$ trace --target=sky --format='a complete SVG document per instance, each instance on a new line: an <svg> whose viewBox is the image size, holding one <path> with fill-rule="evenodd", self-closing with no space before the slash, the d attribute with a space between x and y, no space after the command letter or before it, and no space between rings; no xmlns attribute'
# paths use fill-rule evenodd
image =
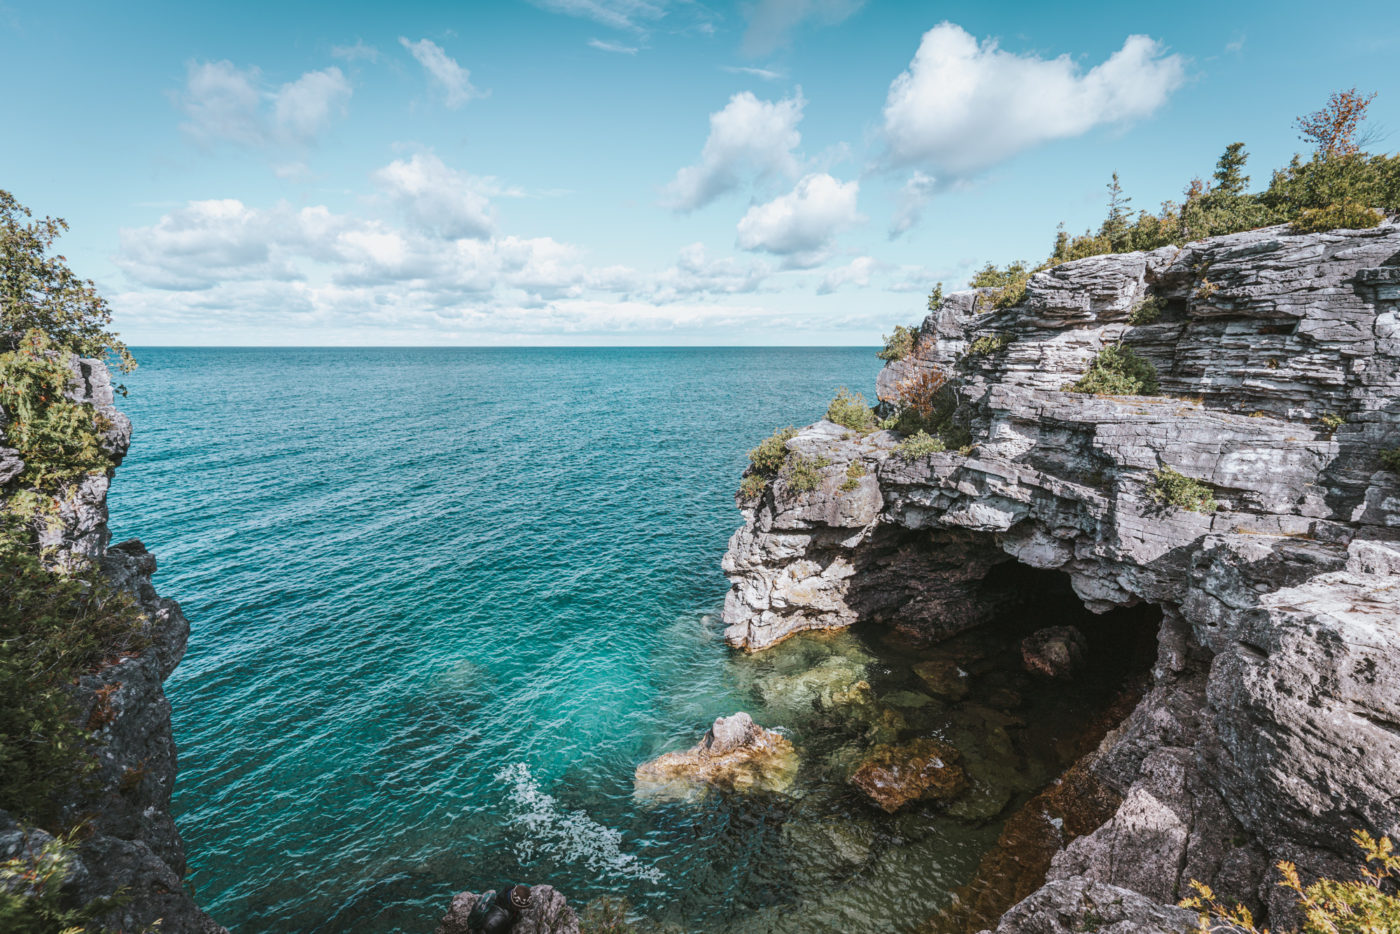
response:
<svg viewBox="0 0 1400 934"><path fill-rule="evenodd" d="M934 282L957 288L982 263L1044 258L1060 222L1076 233L1102 220L1107 179L1117 170L1134 207L1154 208L1209 171L1228 142L1245 141L1256 189L1301 146L1293 118L1322 106L1333 89L1377 91L1369 119L1384 152L1400 145L1386 130L1400 127L1400 6L1358 1L1336 14L1313 2L1011 4L872 0L517 0L513 2L141 3L0 0L0 60L7 138L0 147L0 185L37 213L68 220L62 253L111 300L118 330L131 345L873 345L896 324L919 321Z"/></svg>

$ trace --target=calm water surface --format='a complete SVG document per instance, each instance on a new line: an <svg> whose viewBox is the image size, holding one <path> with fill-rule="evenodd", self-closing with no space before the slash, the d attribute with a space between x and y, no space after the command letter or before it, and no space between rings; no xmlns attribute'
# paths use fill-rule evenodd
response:
<svg viewBox="0 0 1400 934"><path fill-rule="evenodd" d="M879 361L864 349L425 350L153 349L142 351L124 408L135 424L135 440L110 502L115 537L139 537L160 557L159 589L181 601L193 626L190 652L168 684L182 764L175 804L201 902L234 931L428 931L450 893L510 877L553 882L577 900L620 890L654 914L723 920L766 887L751 885L770 837L742 826L763 817L725 803L647 809L631 800L631 771L642 758L692 742L710 718L754 703L751 689L718 638L717 612L727 587L718 562L740 517L731 500L748 448L778 425L809 423L841 384L871 394Z"/></svg>

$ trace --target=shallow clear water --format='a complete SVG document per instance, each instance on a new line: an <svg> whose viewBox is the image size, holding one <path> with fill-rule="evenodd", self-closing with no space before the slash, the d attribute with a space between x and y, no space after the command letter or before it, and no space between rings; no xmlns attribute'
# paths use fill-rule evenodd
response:
<svg viewBox="0 0 1400 934"><path fill-rule="evenodd" d="M740 517L731 499L749 448L777 426L813 421L841 384L870 394L879 363L867 349L448 350L145 349L124 406L135 424L135 441L110 498L115 539L138 536L160 557L159 590L181 601L193 625L189 653L168 683L182 765L174 804L201 904L235 932L430 932L454 892L495 887L504 879L555 884L578 906L602 894L624 895L641 914L694 931L908 931L930 916L969 875L1000 829L984 802L1022 800L1067 761L1063 742L1084 709L1074 697L1025 702L1034 685L1010 684L978 650L957 658L988 691L1014 700L949 704L929 696L908 668L921 657L855 634L799 638L752 658L725 649L717 617L727 585L718 564ZM792 794L649 803L633 798L633 769L647 757L693 744L714 717L741 709L793 736L804 763ZM947 815L923 805L885 816L845 782L863 749L909 735L941 735L962 748L975 789ZM864 679L878 702L833 699Z"/></svg>

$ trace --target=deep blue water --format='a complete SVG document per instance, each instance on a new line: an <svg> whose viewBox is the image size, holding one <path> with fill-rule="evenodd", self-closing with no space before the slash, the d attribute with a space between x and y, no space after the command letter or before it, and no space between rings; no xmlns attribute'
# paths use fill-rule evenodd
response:
<svg viewBox="0 0 1400 934"><path fill-rule="evenodd" d="M623 893L648 914L705 927L741 926L788 898L777 823L764 808L719 798L657 807L633 801L632 772L639 760L691 744L714 716L742 708L764 715L755 680L793 653L759 662L733 656L720 642L717 615L727 586L718 566L728 537L742 520L731 499L749 448L777 426L813 421L842 384L871 395L879 362L865 349L145 349L123 405L136 430L110 499L114 538L140 537L159 558L158 589L181 602L193 625L189 653L168 684L182 765L174 804L201 903L233 931L429 931L453 892L496 885L502 877L556 884L578 904L602 893Z"/></svg>

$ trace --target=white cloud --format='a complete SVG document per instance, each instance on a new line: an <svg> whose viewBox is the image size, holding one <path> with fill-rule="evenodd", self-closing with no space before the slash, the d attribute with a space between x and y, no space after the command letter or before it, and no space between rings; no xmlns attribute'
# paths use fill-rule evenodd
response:
<svg viewBox="0 0 1400 934"><path fill-rule="evenodd" d="M893 165L919 164L934 169L944 182L971 175L1026 149L1049 140L1077 136L1100 124L1120 123L1147 116L1157 110L1184 80L1184 60L1145 35L1129 35L1121 49L1086 73L1067 55L1049 60L1002 51L993 39L982 43L957 25L945 22L925 33L910 67L892 82L884 109L884 133Z"/></svg>
<svg viewBox="0 0 1400 934"><path fill-rule="evenodd" d="M635 46L629 46L619 43L594 38L589 40L587 44L591 47L606 52L619 54L634 55L638 53L639 48Z"/></svg>
<svg viewBox="0 0 1400 934"><path fill-rule="evenodd" d="M195 142L206 146L222 140L253 146L262 145L267 135L259 112L262 104L262 95L258 88L261 78L258 68L240 69L228 61L198 63L188 62L185 92L177 97L177 103L187 118L182 128Z"/></svg>
<svg viewBox="0 0 1400 934"><path fill-rule="evenodd" d="M822 25L831 25L841 22L859 9L865 0L756 0L748 9L749 25L742 42L743 52L752 55L764 55L786 42L791 31L800 24L809 20Z"/></svg>
<svg viewBox="0 0 1400 934"><path fill-rule="evenodd" d="M487 237L494 229L494 218L488 198L481 190L482 183L447 166L432 152L414 154L409 160L397 160L375 172L373 179L405 217L421 229L449 239Z"/></svg>
<svg viewBox="0 0 1400 934"><path fill-rule="evenodd" d="M889 233L890 239L895 239L916 225L921 218L924 207L937 188L936 178L916 169L901 188L897 196L897 207Z"/></svg>
<svg viewBox="0 0 1400 934"><path fill-rule="evenodd" d="M765 177L777 174L795 176L801 167L793 152L802 140L796 125L801 121L805 102L799 90L793 97L775 102L760 101L751 91L735 94L723 109L710 115L710 131L698 164L681 169L665 190L665 202L677 211L688 211L701 207L739 186L745 173Z"/></svg>
<svg viewBox="0 0 1400 934"><path fill-rule="evenodd" d="M267 210L252 209L235 199L193 201L169 213L151 227L121 230L117 263L131 280L153 288L175 290L200 290L228 280L295 280L303 277L297 258L316 254L316 246L345 225L322 207L294 210L283 204Z"/></svg>
<svg viewBox="0 0 1400 934"><path fill-rule="evenodd" d="M373 64L378 62L382 54L377 47L364 43L362 39L357 39L353 45L347 45L333 46L330 51L331 56L352 62L360 60L366 60Z"/></svg>
<svg viewBox="0 0 1400 934"><path fill-rule="evenodd" d="M721 70L734 74L744 74L768 80L778 80L787 76L781 71L776 69L747 66L735 66L723 65Z"/></svg>
<svg viewBox="0 0 1400 934"><path fill-rule="evenodd" d="M609 27L640 32L645 25L659 20L667 14L666 4L649 0L531 0L535 5L550 11L592 20Z"/></svg>
<svg viewBox="0 0 1400 934"><path fill-rule="evenodd" d="M227 60L207 63L189 62L185 90L174 99L187 118L181 128L199 145L208 147L222 141L253 147L310 143L328 126L333 117L343 114L352 92L350 84L338 67L308 72L274 90L265 89L261 71L255 67L240 69Z"/></svg>
<svg viewBox="0 0 1400 934"><path fill-rule="evenodd" d="M817 294L831 294L846 285L865 287L869 286L872 275L883 267L882 263L870 256L862 256L853 260L847 265L831 270L822 280L817 289Z"/></svg>
<svg viewBox="0 0 1400 934"><path fill-rule="evenodd" d="M273 96L274 122L283 132L300 141L310 141L328 125L333 115L343 114L351 92L350 86L339 68L333 67L319 71L308 72L295 81L283 85Z"/></svg>
<svg viewBox="0 0 1400 934"><path fill-rule="evenodd" d="M438 45L427 38L414 42L400 36L399 43L411 53L442 92L445 106L454 109L473 99L486 96L472 85L469 71L463 68Z"/></svg>
<svg viewBox="0 0 1400 934"><path fill-rule="evenodd" d="M825 173L814 173L801 179L791 193L780 196L767 203L751 207L738 224L737 245L746 250L759 250L787 257L790 265L808 267L820 263L836 232L859 223L862 219L857 210L858 181L842 182Z"/></svg>

